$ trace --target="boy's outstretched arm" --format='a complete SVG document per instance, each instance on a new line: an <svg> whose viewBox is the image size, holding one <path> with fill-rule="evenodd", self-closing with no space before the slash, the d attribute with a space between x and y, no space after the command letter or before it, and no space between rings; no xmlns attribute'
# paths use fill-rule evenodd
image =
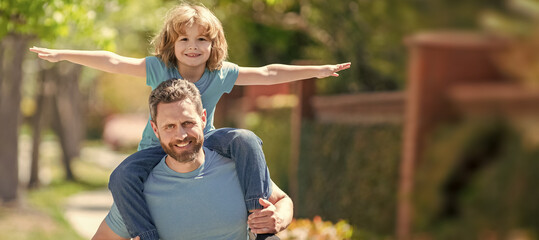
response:
<svg viewBox="0 0 539 240"><path fill-rule="evenodd" d="M38 54L39 58L52 62L56 62L64 60L99 70L111 73L125 74L137 77L146 77L145 58L132 58L126 57L107 51L94 51L72 50L62 50L33 47L29 49L29 50Z"/></svg>
<svg viewBox="0 0 539 240"><path fill-rule="evenodd" d="M273 64L261 67L240 67L238 77L236 81L236 85L269 85L295 81L312 78L322 78L332 76L336 77L340 75L337 72L350 68L351 62L332 65L321 65L305 66L295 65Z"/></svg>

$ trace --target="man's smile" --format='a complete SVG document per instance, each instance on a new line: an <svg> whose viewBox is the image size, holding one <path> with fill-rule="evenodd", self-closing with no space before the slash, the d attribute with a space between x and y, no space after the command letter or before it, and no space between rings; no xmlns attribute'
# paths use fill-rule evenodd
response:
<svg viewBox="0 0 539 240"><path fill-rule="evenodd" d="M175 144L176 147L183 148L190 144L192 142L190 141L186 141L182 142Z"/></svg>

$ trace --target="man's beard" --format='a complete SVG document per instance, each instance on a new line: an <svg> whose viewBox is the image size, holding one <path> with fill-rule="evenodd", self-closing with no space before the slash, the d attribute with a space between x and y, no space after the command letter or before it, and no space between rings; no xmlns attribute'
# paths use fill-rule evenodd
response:
<svg viewBox="0 0 539 240"><path fill-rule="evenodd" d="M202 141L198 141L196 138L192 137L188 137L182 141L178 141L172 142L167 145L166 145L161 142L161 145L163 149L167 154L178 162L181 163L185 163L195 161L202 147L203 143ZM178 153L172 150L173 149L174 149L176 144L177 144L183 143L191 141L191 148Z"/></svg>

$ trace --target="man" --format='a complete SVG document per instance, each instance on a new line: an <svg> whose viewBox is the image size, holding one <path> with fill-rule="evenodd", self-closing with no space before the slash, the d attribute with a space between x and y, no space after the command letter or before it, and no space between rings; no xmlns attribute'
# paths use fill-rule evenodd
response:
<svg viewBox="0 0 539 240"><path fill-rule="evenodd" d="M152 119L151 125L163 148L167 154L153 170L144 185L144 194L161 239L247 239L247 222L253 232L277 232L285 229L292 220L293 204L289 197L273 183L272 193L268 201L260 199L260 203L266 208L254 212L248 218L243 196L233 161L203 147L204 137L203 130L206 123L206 112L202 105L199 92L195 85L185 80L171 79L160 84L150 95L150 108ZM92 239L128 239L129 235L117 208L114 204Z"/></svg>

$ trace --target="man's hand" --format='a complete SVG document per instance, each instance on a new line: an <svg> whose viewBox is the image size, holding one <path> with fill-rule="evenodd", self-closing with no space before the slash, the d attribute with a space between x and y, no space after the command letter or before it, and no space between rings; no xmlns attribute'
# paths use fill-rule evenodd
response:
<svg viewBox="0 0 539 240"><path fill-rule="evenodd" d="M33 47L29 49L32 52L38 53L38 57L42 59L46 60L50 62L57 62L61 60L58 52L60 51L58 50L56 50L44 48Z"/></svg>
<svg viewBox="0 0 539 240"><path fill-rule="evenodd" d="M268 233L276 233L284 229L286 226L282 225L284 221L281 215L276 211L276 207L270 202L261 198L260 197L259 202L264 208L255 210L253 212L248 218L247 222L252 232L257 234Z"/></svg>

